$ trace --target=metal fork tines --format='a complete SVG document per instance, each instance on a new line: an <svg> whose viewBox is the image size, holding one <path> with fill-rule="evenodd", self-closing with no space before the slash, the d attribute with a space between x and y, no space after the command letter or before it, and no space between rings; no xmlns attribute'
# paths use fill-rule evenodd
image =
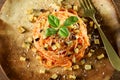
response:
<svg viewBox="0 0 120 80"><path fill-rule="evenodd" d="M84 15L82 16L87 17L89 17L93 19L96 17L94 17L96 12L96 11L92 5L91 2L91 0L79 0L79 2L80 2L82 7L84 8Z"/></svg>
<svg viewBox="0 0 120 80"><path fill-rule="evenodd" d="M88 17L92 19L96 25L98 30L103 43L107 54L110 62L115 69L119 71L120 71L120 59L115 51L109 41L106 37L102 30L95 17L96 10L95 9L92 3L91 4L91 0L79 0L81 6L83 7L84 11L84 15L82 16L87 17Z"/></svg>

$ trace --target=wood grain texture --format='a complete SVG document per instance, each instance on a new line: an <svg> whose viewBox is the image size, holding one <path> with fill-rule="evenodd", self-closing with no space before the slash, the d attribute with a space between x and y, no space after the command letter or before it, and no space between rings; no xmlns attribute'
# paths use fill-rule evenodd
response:
<svg viewBox="0 0 120 80"><path fill-rule="evenodd" d="M111 79L111 80L120 80L119 74L120 75L120 72L115 71L115 73ZM118 10L120 10L120 0L115 0L116 3L118 7ZM20 70L22 67L21 66L18 67L18 69L15 69L22 72L25 72L25 70ZM5 0L0 0L0 8L3 4ZM16 64L19 65L19 63L14 62L14 65L16 65ZM1 79L0 80L5 80L4 77L3 78L1 77ZM14 51L19 50L18 48L14 48L14 49L17 49ZM24 51L22 52L22 49L20 53L23 53ZM92 75L94 76L95 79L95 76L94 76L95 74ZM4 46L4 49L6 46ZM31 67L31 69L34 67ZM10 74L13 74L14 72ZM32 75L32 74L29 74L29 75ZM18 75L15 75L15 76L18 76ZM12 30L12 28L10 28ZM4 33L2 35L4 35ZM12 57L13 55L11 55ZM20 78L21 76L19 76ZM33 77L35 77L34 75ZM13 34L13 33L10 33ZM23 64L20 64L23 65ZM6 41L7 42L7 40ZM6 68L8 68L6 67ZM15 1L15 0L14 1ZM8 26L8 25L7 25ZM1 29L1 28L0 28ZM16 55L16 54L15 54ZM14 67L13 67L14 68ZM19 69L19 70L18 69ZM96 73L97 74L97 73ZM39 76L39 75L38 75ZM31 79L32 79L32 78ZM18 80L19 80L19 79ZM92 80L92 79L91 80Z"/></svg>

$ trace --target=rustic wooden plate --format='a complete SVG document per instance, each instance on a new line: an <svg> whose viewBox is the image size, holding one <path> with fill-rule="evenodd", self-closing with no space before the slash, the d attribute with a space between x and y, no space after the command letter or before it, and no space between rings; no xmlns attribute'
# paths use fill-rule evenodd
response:
<svg viewBox="0 0 120 80"><path fill-rule="evenodd" d="M2 67L7 75L11 80L48 80L48 77L52 76L50 75L57 72L60 74L65 74L67 75L69 73L78 73L79 77L78 80L120 80L120 72L117 71L113 69L107 58L102 60L101 63L99 61L97 64L98 71L96 70L95 69L87 72L87 75L83 76L86 78L81 77L80 74L82 73L81 68L79 71L69 72L65 72L60 68L50 70L50 73L49 73L45 75L39 73L40 69L43 69L39 63L39 62L34 59L33 54L31 51L27 51L21 48L22 41L29 36L31 36L31 34L29 32L24 35L19 34L16 29L16 27L20 25L24 26L29 30L27 31L31 30L32 23L31 25L27 20L27 18L25 12L26 9L35 8L47 8L47 4L53 3L53 0L5 0L0 0L0 5L1 9L0 16L0 57L0 63L2 66ZM120 0L92 0L96 8L99 12L103 19L103 23L104 27L102 27L108 38L111 42L115 49L118 54L120 55L120 13L119 15L120 9ZM31 60L27 62L23 62L19 61L19 57L21 56L25 56ZM0 80L6 80L6 78L4 78L3 74L0 69ZM66 0L69 4L73 4L75 0ZM77 3L76 3L74 4L79 4ZM106 64L106 66L103 65ZM62 80L67 80L65 79L64 79ZM38 4L39 1L39 6ZM56 1L58 0L54 0Z"/></svg>

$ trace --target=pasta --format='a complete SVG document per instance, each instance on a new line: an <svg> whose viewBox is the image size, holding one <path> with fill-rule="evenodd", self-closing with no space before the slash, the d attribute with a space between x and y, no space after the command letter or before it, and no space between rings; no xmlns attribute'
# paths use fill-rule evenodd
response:
<svg viewBox="0 0 120 80"><path fill-rule="evenodd" d="M49 68L58 67L71 67L73 62L72 59L75 58L77 62L78 61L84 57L84 53L86 48L90 45L89 43L89 39L88 39L86 26L82 19L78 17L77 13L73 10L72 9L68 10L62 8L56 11L48 12L46 12L42 13L38 18L35 24L33 31L34 44L41 58L42 63L45 67ZM57 17L60 21L60 25L62 25L67 18L71 16L75 16L79 19L78 20L75 24L68 26L68 29L70 32L69 36L66 38L62 38L57 34L47 37L45 36L45 32L47 28L51 27L48 21L48 15L51 14Z"/></svg>

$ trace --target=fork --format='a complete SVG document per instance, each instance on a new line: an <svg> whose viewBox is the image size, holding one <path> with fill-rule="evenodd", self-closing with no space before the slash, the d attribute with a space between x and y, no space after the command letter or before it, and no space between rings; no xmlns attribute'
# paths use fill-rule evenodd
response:
<svg viewBox="0 0 120 80"><path fill-rule="evenodd" d="M119 71L120 71L120 59L115 51L112 46L103 32L95 17L96 11L91 1L92 0L79 0L79 2L83 8L84 10L84 17L88 17L91 18L97 27L99 33L105 48L107 54L110 62L112 64L113 68Z"/></svg>
<svg viewBox="0 0 120 80"><path fill-rule="evenodd" d="M2 68L1 64L0 67L0 80L9 80L9 79L6 74Z"/></svg>

